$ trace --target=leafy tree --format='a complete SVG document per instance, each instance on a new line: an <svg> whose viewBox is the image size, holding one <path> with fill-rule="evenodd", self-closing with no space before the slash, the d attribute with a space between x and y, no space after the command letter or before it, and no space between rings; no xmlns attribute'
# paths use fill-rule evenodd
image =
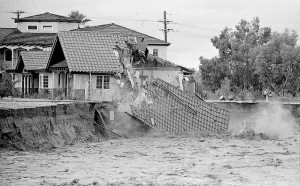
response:
<svg viewBox="0 0 300 186"><path fill-rule="evenodd" d="M2 99L4 97L8 96L12 96L14 91L14 83L12 81L11 75L7 73L3 73L1 78L0 79L0 98Z"/></svg>
<svg viewBox="0 0 300 186"><path fill-rule="evenodd" d="M221 87L222 80L226 77L230 76L229 68L227 64L223 61L216 57L211 59L207 59L202 57L200 57L200 69L199 69L202 75L202 80L203 84L207 86L213 91L214 91Z"/></svg>
<svg viewBox="0 0 300 186"><path fill-rule="evenodd" d="M259 18L256 17L250 22L242 19L239 23L235 28L235 30L230 29L226 27L217 38L217 36L211 39L213 44L219 51L219 57L222 61L226 61L226 62L230 69L231 75L231 81L233 85L238 87L241 89L248 89L252 85L258 82L257 77L258 76L254 76L255 67L254 65L254 61L250 59L250 54L255 47L262 45L266 43L270 40L271 32L270 27L260 28L259 22Z"/></svg>
<svg viewBox="0 0 300 186"><path fill-rule="evenodd" d="M274 33L270 41L265 45L258 47L254 50L259 51L252 54L252 58L255 59L255 64L256 68L255 73L259 76L259 80L264 86L269 88L276 92L278 95L282 95L285 92L295 95L296 93L300 91L300 47L296 45L298 36L296 32L294 31L285 30L283 33Z"/></svg>
<svg viewBox="0 0 300 186"><path fill-rule="evenodd" d="M207 85L214 91L221 88L221 84L225 77L227 77L230 83L231 89L242 91L243 90L260 91L264 88L268 88L274 91L279 95L286 92L295 95L300 92L300 48L297 44L298 34L294 31L285 30L283 33L272 33L271 28L267 27L262 28L260 27L258 18L254 18L251 22L242 19L234 30L226 27L226 28L222 30L220 35L216 36L211 39L212 43L219 51L219 56L211 59L206 59L200 56L200 71L202 76L203 84Z"/></svg>
<svg viewBox="0 0 300 186"><path fill-rule="evenodd" d="M216 36L211 39L212 44L219 50L219 57L208 60L204 63L200 60L201 65L199 69L203 71L202 73L203 79L209 79L209 77L205 77L214 72L218 68L220 69L220 65L216 64L217 61L222 62L222 66L226 66L221 68L226 71L220 73L223 75L216 75L214 82L214 88L212 89L220 88L225 73L231 82L231 86L241 90L246 89L252 88L257 89L261 88L258 76L254 73L255 69L255 58L251 58L251 54L256 53L256 47L266 44L270 40L271 36L271 28L268 27L260 28L260 24L259 18L256 17L250 22L242 19L239 23L235 28L235 30L226 27L226 28L222 30L220 35ZM210 67L206 69L205 65L209 65Z"/></svg>
<svg viewBox="0 0 300 186"><path fill-rule="evenodd" d="M87 18L87 16L81 13L77 10L72 10L74 11L70 11L72 12L68 14L69 17L75 19L79 20L82 22L80 23L83 27L87 22L91 21L91 19Z"/></svg>

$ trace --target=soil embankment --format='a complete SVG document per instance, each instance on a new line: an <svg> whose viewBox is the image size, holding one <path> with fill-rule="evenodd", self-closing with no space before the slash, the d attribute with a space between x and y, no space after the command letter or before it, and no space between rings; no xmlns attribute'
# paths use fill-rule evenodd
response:
<svg viewBox="0 0 300 186"><path fill-rule="evenodd" d="M105 102L99 103L84 102L80 103L67 103L45 106L18 108L0 108L0 148L4 148L22 150L46 150L82 141L88 141L93 142L109 138L128 137L133 137L140 136L150 130L147 126L143 126L122 111L119 111L113 103Z"/></svg>
<svg viewBox="0 0 300 186"><path fill-rule="evenodd" d="M8 148L22 150L45 150L69 144L73 144L79 141L97 141L109 138L119 138L117 137L127 138L147 136L161 136L163 134L140 123L128 116L125 112L130 110L127 104L117 106L110 103L91 103L86 102L82 103L66 103L49 106L43 106L28 108L8 109L0 108L0 148ZM219 102L215 105L224 108L231 112L229 130L233 134L238 134L243 130L251 129L256 133L261 133L275 137L290 137L294 132L299 131L300 111L300 104L287 104L253 103Z"/></svg>
<svg viewBox="0 0 300 186"><path fill-rule="evenodd" d="M103 136L97 134L94 122L94 117L95 113L94 109L94 105L86 103L78 104L70 103L72 104L61 104L54 106L48 106L32 108L6 109L0 109L0 147L22 150L45 150L62 146L66 144L72 144L77 141L93 141L101 138Z"/></svg>

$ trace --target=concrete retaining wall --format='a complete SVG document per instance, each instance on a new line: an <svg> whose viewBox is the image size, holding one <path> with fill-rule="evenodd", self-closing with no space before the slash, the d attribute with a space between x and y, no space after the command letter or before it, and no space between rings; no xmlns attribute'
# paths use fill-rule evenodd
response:
<svg viewBox="0 0 300 186"><path fill-rule="evenodd" d="M300 103L285 103L263 102L244 102L222 101L209 101L213 104L219 107L230 111L230 120L229 131L238 131L246 126L245 125L253 123L253 121L260 119L265 115L269 115L269 117L274 117L274 120L276 119L285 120L287 122L293 121L297 125L295 130L299 130L300 122ZM275 122L277 121L272 121L272 118L267 121L271 122ZM278 116L282 115L282 117Z"/></svg>

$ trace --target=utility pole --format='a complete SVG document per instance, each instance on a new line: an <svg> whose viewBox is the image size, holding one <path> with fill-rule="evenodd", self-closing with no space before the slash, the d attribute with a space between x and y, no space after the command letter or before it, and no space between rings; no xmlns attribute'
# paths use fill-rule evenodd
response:
<svg viewBox="0 0 300 186"><path fill-rule="evenodd" d="M16 10L18 11L10 12L17 15L17 19L19 19L21 14L26 13L22 10Z"/></svg>
<svg viewBox="0 0 300 186"><path fill-rule="evenodd" d="M164 39L166 43L167 41L167 34L169 31L173 31L173 29L169 29L167 28L167 24L171 23L173 21L167 20L166 14L168 13L165 11L164 12L164 20L163 21L159 21L157 22L162 22L164 25L164 29L159 29L164 32Z"/></svg>

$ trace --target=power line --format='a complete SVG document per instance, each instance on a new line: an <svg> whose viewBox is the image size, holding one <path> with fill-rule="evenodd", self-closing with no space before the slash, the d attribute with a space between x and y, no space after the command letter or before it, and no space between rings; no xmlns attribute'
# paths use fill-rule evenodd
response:
<svg viewBox="0 0 300 186"><path fill-rule="evenodd" d="M16 14L17 18L18 19L19 19L21 14L26 13L25 11L21 10L16 10L18 11L9 12L15 14Z"/></svg>
<svg viewBox="0 0 300 186"><path fill-rule="evenodd" d="M161 23L165 24L164 25L164 29L159 29L164 32L166 37L166 33L171 32L169 31L174 31L174 29L169 29L167 28L167 24L173 24L178 26L194 28L194 29L205 30L219 31L219 29L207 28L190 24L183 23L179 22L176 22L165 19L165 13L169 15L173 15L169 13L168 14L165 10L164 13L164 20L160 20L142 19L134 19L126 18L108 17L90 17L91 19L98 20L102 20L121 21L125 21L140 22ZM25 12L21 10L17 10L19 11L11 11L13 12L5 11L0 11L0 13L3 13L8 14L13 13L17 15L17 18L21 16L20 15L24 13L31 14L40 14L37 12Z"/></svg>
<svg viewBox="0 0 300 186"><path fill-rule="evenodd" d="M171 23L174 21L167 20L166 14L168 13L165 11L164 12L164 20L163 21L159 21L157 22L162 22L164 25L164 29L159 29L164 32L165 43L166 41L167 43L167 33L171 31L173 31L173 29L169 29L167 28L167 24Z"/></svg>
<svg viewBox="0 0 300 186"><path fill-rule="evenodd" d="M97 17L90 17L91 19L95 19L110 20L115 20L119 21L118 20L123 21L127 21L142 22L158 22L158 21L146 19L132 19L120 18L116 18L102 17L103 18Z"/></svg>

